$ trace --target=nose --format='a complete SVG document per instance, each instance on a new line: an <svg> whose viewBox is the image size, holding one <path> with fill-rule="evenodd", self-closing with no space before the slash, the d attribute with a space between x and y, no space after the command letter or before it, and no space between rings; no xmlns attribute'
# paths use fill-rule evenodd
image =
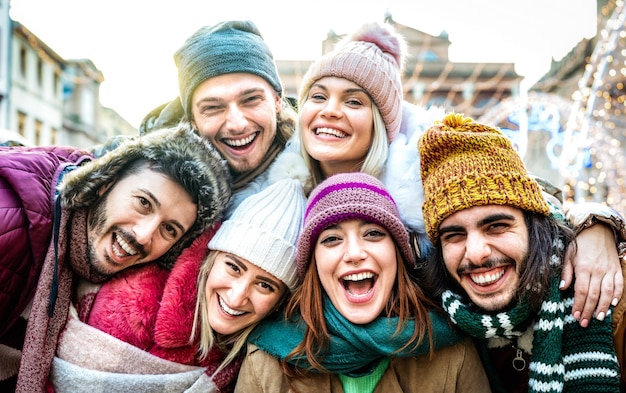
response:
<svg viewBox="0 0 626 393"><path fill-rule="evenodd" d="M491 252L491 248L489 243L485 237L479 234L470 232L467 237L465 244L465 258L473 263L478 264L490 256Z"/></svg>
<svg viewBox="0 0 626 393"><path fill-rule="evenodd" d="M147 216L137 222L133 228L133 233L137 242L144 246L150 244L152 239L159 227L160 223L158 217Z"/></svg>
<svg viewBox="0 0 626 393"><path fill-rule="evenodd" d="M329 98L320 112L320 116L328 118L338 118L342 116L342 113L339 100L331 98Z"/></svg>
<svg viewBox="0 0 626 393"><path fill-rule="evenodd" d="M228 130L237 131L241 131L245 130L247 123L246 117L240 107L236 103L228 106L226 117L226 126Z"/></svg>
<svg viewBox="0 0 626 393"><path fill-rule="evenodd" d="M347 238L345 245L345 252L343 256L344 262L351 263L355 265L355 266L367 258L367 253L364 248L360 240L351 238Z"/></svg>
<svg viewBox="0 0 626 393"><path fill-rule="evenodd" d="M231 286L227 293L228 295L228 301L230 306L235 308L244 306L247 302L249 297L249 286L247 280L236 279L231 282Z"/></svg>

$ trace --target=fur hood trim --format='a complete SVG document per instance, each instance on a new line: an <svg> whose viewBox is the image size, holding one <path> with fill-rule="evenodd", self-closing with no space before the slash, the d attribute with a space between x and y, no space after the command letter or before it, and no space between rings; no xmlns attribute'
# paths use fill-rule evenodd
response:
<svg viewBox="0 0 626 393"><path fill-rule="evenodd" d="M203 231L215 223L220 222L231 197L231 178L226 162L210 143L185 127L158 130L126 141L116 148L103 156L84 165L66 175L59 187L59 196L62 206L68 209L90 208L99 198L98 192L106 185L117 182L128 168L139 161L147 161L153 169L166 175L181 185L194 198L197 205L197 214L196 221L192 227L159 261L162 266L170 268L181 250Z"/></svg>

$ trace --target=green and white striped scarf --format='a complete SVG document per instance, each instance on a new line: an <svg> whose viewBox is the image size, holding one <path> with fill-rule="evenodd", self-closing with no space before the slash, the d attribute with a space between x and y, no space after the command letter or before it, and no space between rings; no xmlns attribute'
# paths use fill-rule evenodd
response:
<svg viewBox="0 0 626 393"><path fill-rule="evenodd" d="M477 340L477 344L486 348L488 339L497 337L512 338L520 336L534 320L533 351L529 368L529 392L619 392L619 370L612 337L611 310L603 321L593 319L587 328L582 328L572 316L573 298L573 291L559 291L559 277L555 275L552 279L545 298L538 314L532 315L526 301L520 301L513 309L497 314L485 314L478 312L463 301L461 296L449 290L442 295L443 307L457 326ZM485 350L479 350L482 356L488 352ZM484 363L489 375L489 364ZM551 261L552 265L556 262L554 255Z"/></svg>

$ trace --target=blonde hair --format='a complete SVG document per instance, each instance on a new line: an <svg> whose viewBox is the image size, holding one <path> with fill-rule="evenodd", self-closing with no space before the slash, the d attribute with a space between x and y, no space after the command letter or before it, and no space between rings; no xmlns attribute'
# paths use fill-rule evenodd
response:
<svg viewBox="0 0 626 393"><path fill-rule="evenodd" d="M389 148L389 142L386 127L381 114L377 106L372 102L373 128L373 136L371 144L361 166L358 170L378 178L381 173L388 156ZM307 167L310 171L314 187L320 184L325 178L322 172L318 161L313 158L307 151L304 145L300 128L298 127L296 134L300 145L300 152L305 161Z"/></svg>
<svg viewBox="0 0 626 393"><path fill-rule="evenodd" d="M230 335L216 335L211 326L209 315L205 289L209 275L214 265L218 254L222 251L214 250L210 250L203 262L198 275L197 286L198 293L196 303L193 325L190 338L190 342L198 342L199 346L198 350L201 361L207 358L212 348L216 345L227 354L215 373L219 372L232 362L245 348L248 336L260 321L254 323L240 331ZM290 292L287 288L283 295L278 301L273 310L278 310L285 300Z"/></svg>

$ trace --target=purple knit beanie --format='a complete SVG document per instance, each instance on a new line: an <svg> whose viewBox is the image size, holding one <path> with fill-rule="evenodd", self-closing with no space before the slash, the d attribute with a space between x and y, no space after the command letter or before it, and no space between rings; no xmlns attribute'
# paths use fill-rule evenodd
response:
<svg viewBox="0 0 626 393"><path fill-rule="evenodd" d="M297 271L301 281L308 267L317 240L321 232L330 226L347 220L360 219L381 225L389 231L400 251L408 268L413 269L415 265L415 257L410 245L408 233L401 219L396 203L380 181L371 175L360 172L353 173L343 173L331 176L316 187L309 196L305 213L304 227L298 241Z"/></svg>
<svg viewBox="0 0 626 393"><path fill-rule="evenodd" d="M345 78L355 83L365 89L378 108L386 125L389 142L393 141L399 131L402 115L403 86L401 79L401 71L403 67L406 44L402 36L389 24L369 23L362 26L348 37L338 44L334 50L324 55L310 66L302 81L299 100L301 108L312 85L321 78L331 76Z"/></svg>

